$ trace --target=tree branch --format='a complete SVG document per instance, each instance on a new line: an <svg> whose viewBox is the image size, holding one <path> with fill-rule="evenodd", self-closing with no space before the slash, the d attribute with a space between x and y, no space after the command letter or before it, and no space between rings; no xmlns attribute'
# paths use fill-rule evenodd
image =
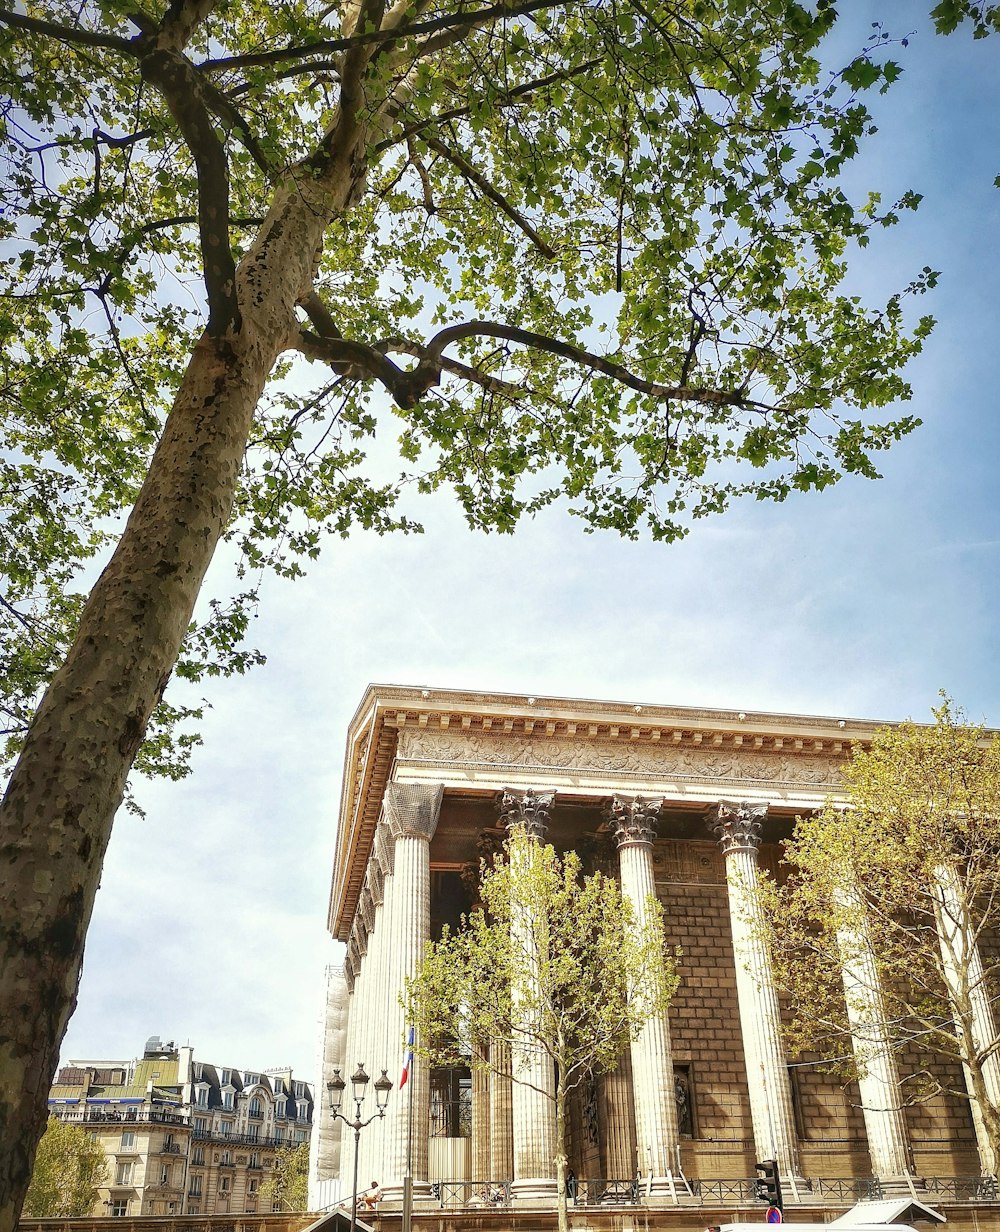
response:
<svg viewBox="0 0 1000 1232"><path fill-rule="evenodd" d="M156 46L164 50L181 51L186 47L194 32L217 7L221 0L171 0L170 6L161 21L155 36Z"/></svg>
<svg viewBox="0 0 1000 1232"><path fill-rule="evenodd" d="M69 27L0 8L0 23L74 45L105 48L134 58L138 57L139 51L133 40L124 39L118 36L77 28Z"/></svg>
<svg viewBox="0 0 1000 1232"><path fill-rule="evenodd" d="M204 100L199 77L192 65L180 52L156 48L140 61L141 75L161 92L195 160L198 183L198 223L209 311L207 330L212 337L219 337L228 330L239 331L241 320L236 291L236 266L230 242L228 160Z"/></svg>
<svg viewBox="0 0 1000 1232"><path fill-rule="evenodd" d="M592 59L567 72L558 72L525 83L508 91L503 99L497 98L495 104L498 108L513 105L518 99L527 97L540 89L584 75L603 61ZM469 105L463 105L413 123L394 135L378 143L373 149L374 156L403 141L419 136L428 128L468 116L471 109Z"/></svg>
<svg viewBox="0 0 1000 1232"><path fill-rule="evenodd" d="M529 221L461 154L436 138L427 136L421 139L426 146L448 161L471 183L476 187L521 229L543 255L550 260L555 258L556 252L539 234Z"/></svg>
<svg viewBox="0 0 1000 1232"><path fill-rule="evenodd" d="M389 45L405 38L436 34L440 32L482 26L502 17L510 18L565 4L567 0L527 0L523 4L512 6L501 2L480 10L446 14L407 26L372 30L359 34L333 39L328 39L272 51L202 61L197 67L205 72L223 72L236 68L260 66L367 46ZM435 50L428 40L416 54L420 55Z"/></svg>

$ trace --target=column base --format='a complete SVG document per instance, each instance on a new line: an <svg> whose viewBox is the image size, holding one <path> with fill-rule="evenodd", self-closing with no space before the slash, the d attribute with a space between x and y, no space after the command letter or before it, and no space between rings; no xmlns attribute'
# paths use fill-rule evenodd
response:
<svg viewBox="0 0 1000 1232"><path fill-rule="evenodd" d="M645 1199L649 1206L659 1208L678 1205L688 1200L693 1200L693 1195L685 1177L680 1175L654 1176L650 1182L649 1178L640 1178L638 1188L640 1198Z"/></svg>
<svg viewBox="0 0 1000 1232"><path fill-rule="evenodd" d="M807 1203L813 1200L813 1182L803 1176L782 1174L780 1178L783 1202Z"/></svg>
<svg viewBox="0 0 1000 1232"><path fill-rule="evenodd" d="M541 1178L524 1178L514 1181L511 1186L511 1202L514 1207L551 1207L556 1204L558 1191L558 1184L555 1178L539 1177Z"/></svg>
<svg viewBox="0 0 1000 1232"><path fill-rule="evenodd" d="M890 1198L911 1195L916 1192L926 1192L926 1183L925 1178L915 1176L911 1174L897 1174L893 1175L880 1175L877 1179L885 1197Z"/></svg>
<svg viewBox="0 0 1000 1232"><path fill-rule="evenodd" d="M432 1192L431 1183L425 1180L418 1180L414 1179L411 1183L411 1188L413 1206L439 1205L439 1198ZM403 1207L404 1187L402 1183L382 1186L382 1197L378 1205L378 1209L387 1209L398 1210ZM359 1194L359 1215L364 1209L364 1205Z"/></svg>

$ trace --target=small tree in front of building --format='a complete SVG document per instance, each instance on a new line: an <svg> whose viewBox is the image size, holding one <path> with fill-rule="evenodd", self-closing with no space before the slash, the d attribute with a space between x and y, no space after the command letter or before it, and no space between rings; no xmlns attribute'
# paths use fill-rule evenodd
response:
<svg viewBox="0 0 1000 1232"><path fill-rule="evenodd" d="M273 1210L282 1212L307 1210L308 1204L308 1182L309 1148L308 1141L281 1148L277 1151L273 1171L260 1187L260 1197L271 1202Z"/></svg>
<svg viewBox="0 0 1000 1232"><path fill-rule="evenodd" d="M81 1217L91 1213L96 1201L99 1187L107 1178L106 1157L101 1145L90 1137L80 1126L50 1117L39 1145L23 1210L25 1216L36 1218Z"/></svg>
<svg viewBox="0 0 1000 1232"><path fill-rule="evenodd" d="M463 920L463 928L430 944L418 976L406 986L408 1017L415 1026L420 1053L436 1065L467 1063L528 1085L554 1101L556 1128L554 1165L557 1177L560 1230L568 1227L566 1202L568 1098L587 1080L614 1067L629 1044L654 1015L664 1014L677 984L673 956L665 951L660 906L652 905L647 926L641 926L615 880L598 872L584 878L579 858L571 851L561 857L517 828L505 845L504 857L482 867L479 907ZM533 1059L553 1067L555 1082L538 1084Z"/></svg>
<svg viewBox="0 0 1000 1232"><path fill-rule="evenodd" d="M785 885L765 884L762 890L778 980L794 1011L785 1025L793 1052L828 1058L827 1067L849 1078L863 1076L879 1049L907 1062L901 1077L902 1102L916 1102L942 1093L971 1101L985 1171L996 1172L1000 1151L1000 1043L994 1007L1000 986L1000 961L995 944L1000 933L1000 739L966 723L945 698L933 725L904 724L876 732L870 747L844 768L849 807L828 804L819 814L799 821L784 854L790 870Z"/></svg>

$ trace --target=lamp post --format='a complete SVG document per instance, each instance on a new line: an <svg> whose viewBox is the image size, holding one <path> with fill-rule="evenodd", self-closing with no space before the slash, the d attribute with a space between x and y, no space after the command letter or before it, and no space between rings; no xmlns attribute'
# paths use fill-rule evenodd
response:
<svg viewBox="0 0 1000 1232"><path fill-rule="evenodd" d="M353 1187L351 1219L351 1232L355 1232L358 1184L358 1150L361 1130L377 1118L384 1117L387 1100L393 1085L384 1068L380 1078L374 1082L376 1098L376 1111L365 1120L361 1119L362 1106L370 1079L362 1063L358 1063L357 1070L351 1078L352 1096L355 1103L354 1120L350 1119L340 1111L347 1084L341 1076L339 1069L334 1070L334 1078L327 1083L330 1103L330 1111L334 1119L340 1119L354 1131Z"/></svg>

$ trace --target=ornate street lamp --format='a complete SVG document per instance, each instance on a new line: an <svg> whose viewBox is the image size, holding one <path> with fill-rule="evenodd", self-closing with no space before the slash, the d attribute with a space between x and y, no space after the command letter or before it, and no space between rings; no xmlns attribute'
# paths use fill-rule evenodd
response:
<svg viewBox="0 0 1000 1232"><path fill-rule="evenodd" d="M339 1068L334 1070L334 1078L327 1083L331 1114L335 1119L339 1119L354 1130L353 1187L351 1217L351 1232L356 1232L356 1222L358 1179L358 1150L361 1130L376 1119L384 1117L389 1094L393 1085L385 1069L374 1083L376 1099L376 1111L364 1121L361 1117L362 1105L366 1096L370 1079L364 1068L363 1063L359 1063L356 1072L351 1076L352 1098L355 1103L355 1113L353 1121L342 1113L341 1109L347 1084L341 1076Z"/></svg>

